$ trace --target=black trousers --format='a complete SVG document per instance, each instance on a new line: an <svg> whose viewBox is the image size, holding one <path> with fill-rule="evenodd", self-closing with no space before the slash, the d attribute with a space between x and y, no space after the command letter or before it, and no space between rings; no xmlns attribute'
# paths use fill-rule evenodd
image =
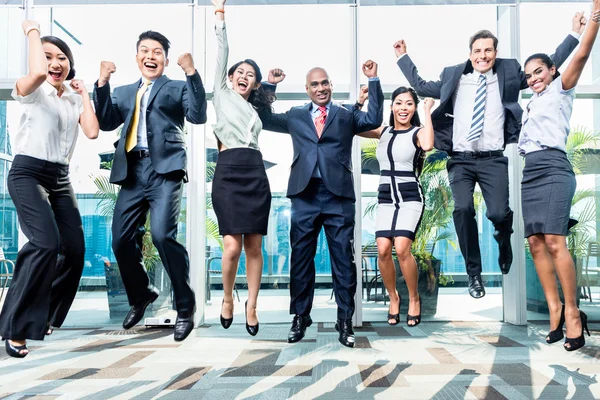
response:
<svg viewBox="0 0 600 400"><path fill-rule="evenodd" d="M20 340L29 339L44 340L47 322L56 327L61 326L76 295L84 264L85 245L81 218L68 174L68 166L21 155L16 155L7 179L9 193L15 205L21 229L29 241L22 247L17 256L13 278L0 317L0 336L7 339Z"/></svg>
<svg viewBox="0 0 600 400"><path fill-rule="evenodd" d="M143 229L149 211L150 218L152 241L171 280L174 292L176 310L180 313L194 312L195 306L195 297L189 283L189 258L185 247L177 241L178 224L183 187L183 177L181 173L167 175L157 174L152 165L150 156L138 159L129 159L128 179L122 186L117 199L114 212L112 230L112 246L126 291L130 305L138 304L147 298L151 285L143 263L142 245Z"/></svg>
<svg viewBox="0 0 600 400"><path fill-rule="evenodd" d="M464 258L468 275L473 276L482 272L478 230L475 214L473 194L476 182L480 186L487 210L486 215L503 238L509 238L512 233L513 213L509 206L508 169L508 159L499 151L494 152L468 153L453 153L447 164L448 175L454 202L453 218L461 252Z"/></svg>
<svg viewBox="0 0 600 400"><path fill-rule="evenodd" d="M327 189L321 179L311 179L310 183L302 193L291 198L291 227L290 231L291 247L290 292L291 296L290 313L305 316L309 315L312 308L316 273L314 259L316 252L318 236L323 226L325 230L331 259L333 287L338 308L337 319L347 319L352 318L355 308L354 296L356 291L357 278L354 260L354 247L355 203L352 199L336 196Z"/></svg>

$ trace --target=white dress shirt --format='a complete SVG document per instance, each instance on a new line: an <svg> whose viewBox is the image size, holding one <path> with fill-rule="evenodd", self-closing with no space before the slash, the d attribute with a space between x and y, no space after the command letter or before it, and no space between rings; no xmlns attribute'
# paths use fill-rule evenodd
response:
<svg viewBox="0 0 600 400"><path fill-rule="evenodd" d="M69 85L63 85L64 91L60 98L57 94L57 90L48 82L46 81L32 93L26 96L19 95L15 86L12 92L12 97L21 104L22 113L18 130L11 138L12 147L15 155L24 155L47 161L68 165L76 143L79 129L79 119L83 111L83 99Z"/></svg>
<svg viewBox="0 0 600 400"><path fill-rule="evenodd" d="M148 102L153 85L154 81L151 81L143 95L141 99L139 112L140 112L138 123L137 136L137 144L134 148L134 150L147 150L148 148L147 130L146 123L146 114ZM140 84L140 88L145 80L142 76L142 80Z"/></svg>
<svg viewBox="0 0 600 400"><path fill-rule="evenodd" d="M474 151L484 151L503 150L504 144L504 128L505 118L504 107L501 100L497 75L491 70L484 74L486 78L486 98L483 131L479 139L472 142L467 141L472 123L475 98L481 72L475 71L462 75L453 96L454 107L453 140L453 151L457 152Z"/></svg>

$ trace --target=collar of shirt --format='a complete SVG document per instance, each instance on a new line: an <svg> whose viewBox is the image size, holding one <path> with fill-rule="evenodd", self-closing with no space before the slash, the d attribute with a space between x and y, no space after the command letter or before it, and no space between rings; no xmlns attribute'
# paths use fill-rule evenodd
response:
<svg viewBox="0 0 600 400"><path fill-rule="evenodd" d="M54 94L54 95L58 96L58 92L56 88L51 84L47 81L45 81L42 85L42 89L46 95L50 95ZM66 98L74 95L77 93L68 85L63 84L62 87L63 85L64 90L62 95L61 98Z"/></svg>
<svg viewBox="0 0 600 400"><path fill-rule="evenodd" d="M141 88L146 80L147 80L147 78L141 77L138 87L139 88ZM149 80L150 82L148 86L149 89L152 85L153 85L156 80L156 79L154 80Z"/></svg>
<svg viewBox="0 0 600 400"><path fill-rule="evenodd" d="M320 106L312 102L311 111L311 115L316 116L320 113L319 108ZM331 101L325 106L327 110L326 112L328 115L331 105Z"/></svg>

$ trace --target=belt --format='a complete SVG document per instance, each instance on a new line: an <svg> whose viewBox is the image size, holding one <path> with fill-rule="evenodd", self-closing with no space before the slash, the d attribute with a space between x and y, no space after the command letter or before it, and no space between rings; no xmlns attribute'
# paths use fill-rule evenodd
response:
<svg viewBox="0 0 600 400"><path fill-rule="evenodd" d="M502 157L504 154L502 150L497 150L493 151L478 151L472 152L468 151L464 152L450 152L450 157L466 158L464 159L471 158L485 158L498 157Z"/></svg>
<svg viewBox="0 0 600 400"><path fill-rule="evenodd" d="M133 150L128 152L127 154L128 158L130 158L136 160L150 156L150 154L149 150L145 149L141 149L143 150Z"/></svg>

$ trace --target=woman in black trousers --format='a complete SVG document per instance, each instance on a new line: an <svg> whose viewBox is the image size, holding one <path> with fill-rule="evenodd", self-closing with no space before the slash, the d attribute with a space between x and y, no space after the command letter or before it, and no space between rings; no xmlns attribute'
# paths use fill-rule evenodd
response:
<svg viewBox="0 0 600 400"><path fill-rule="evenodd" d="M0 317L0 336L4 339L7 354L20 359L28 354L26 339L41 340L55 327L61 326L75 297L83 269L85 249L82 222L69 176L69 161L73 152L80 126L87 137L95 140L100 129L83 81L73 80L75 74L73 57L70 49L61 39L51 36L40 37L39 25L33 21L24 21L22 26L29 43L29 73L17 80L12 96L21 104L23 112L18 130L11 140L15 156L8 177L8 189L15 206L21 228L28 240L18 253L13 278ZM70 79L70 86L64 83Z"/></svg>

